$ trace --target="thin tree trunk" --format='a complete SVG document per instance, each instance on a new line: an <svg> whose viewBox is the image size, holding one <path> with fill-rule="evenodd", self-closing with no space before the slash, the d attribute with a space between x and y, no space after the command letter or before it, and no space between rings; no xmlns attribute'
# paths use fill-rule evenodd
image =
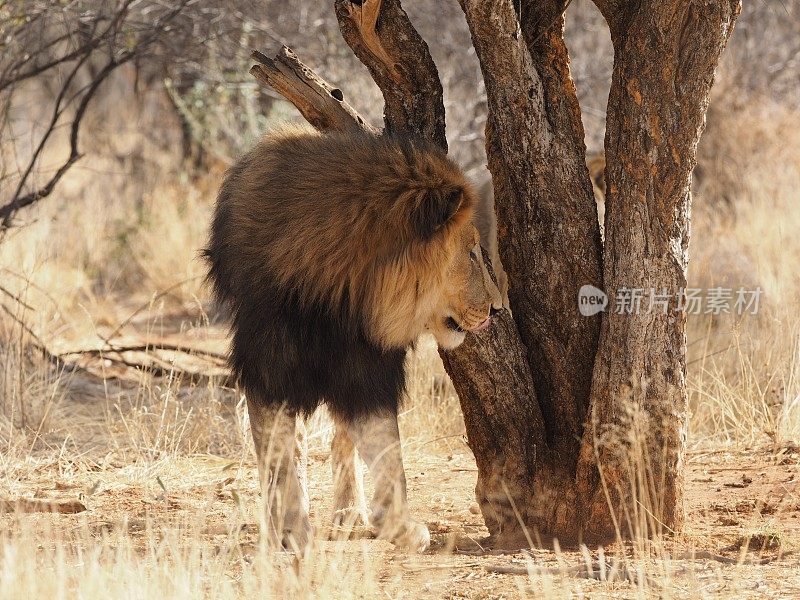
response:
<svg viewBox="0 0 800 600"><path fill-rule="evenodd" d="M385 103L384 115L386 130L390 132L413 134L438 144L446 150L447 144L445 133L445 113L442 87L437 70L426 43L414 28L398 0L335 0L334 6L342 35L357 57L364 63L383 94Z"/></svg>

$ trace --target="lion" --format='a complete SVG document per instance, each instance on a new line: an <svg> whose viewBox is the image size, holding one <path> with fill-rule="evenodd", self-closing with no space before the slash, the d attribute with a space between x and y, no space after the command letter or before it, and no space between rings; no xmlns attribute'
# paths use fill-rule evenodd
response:
<svg viewBox="0 0 800 600"><path fill-rule="evenodd" d="M428 528L410 517L397 421L398 408L405 389L405 355L422 333L432 333L441 348L456 348L469 335L484 331L503 304L484 262L478 233L472 222L476 193L455 163L441 150L421 140L368 133L322 134L306 127L286 126L271 132L228 170L218 195L208 244L204 252L215 297L232 312L232 339L229 362L246 398L271 537L286 549L302 551L312 535L306 482L303 419L325 403L336 425L332 463L341 476L335 481L335 518L360 507L347 506L354 500L351 473L354 448L367 465L374 485L369 524L380 537L412 550L422 551L431 543Z"/></svg>
<svg viewBox="0 0 800 600"><path fill-rule="evenodd" d="M606 161L604 153L601 152L587 156L586 162L590 177L597 208L598 220L600 228L601 240L604 240L606 187L605 174Z"/></svg>

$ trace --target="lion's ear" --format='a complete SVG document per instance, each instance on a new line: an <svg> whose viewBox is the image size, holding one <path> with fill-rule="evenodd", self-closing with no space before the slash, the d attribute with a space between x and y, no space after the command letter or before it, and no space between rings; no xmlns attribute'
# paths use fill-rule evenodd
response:
<svg viewBox="0 0 800 600"><path fill-rule="evenodd" d="M464 194L461 188L447 190L435 189L428 189L419 202L412 219L415 232L424 240L428 240L450 220L455 216L462 204Z"/></svg>

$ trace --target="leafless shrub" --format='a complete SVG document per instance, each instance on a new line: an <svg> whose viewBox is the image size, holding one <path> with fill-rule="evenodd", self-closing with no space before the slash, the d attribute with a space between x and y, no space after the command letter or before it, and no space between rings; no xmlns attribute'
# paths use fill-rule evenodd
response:
<svg viewBox="0 0 800 600"><path fill-rule="evenodd" d="M0 71L0 101L5 108L0 119L0 133L14 141L20 136L9 108L14 107L14 95L30 80L40 82L49 91L44 127L39 127L30 151L14 157L0 174L10 192L0 203L0 228L5 229L10 226L16 212L51 194L60 179L81 156L79 145L81 124L90 102L102 85L115 70L127 63L142 58L156 46L161 38L168 34L174 21L190 1L184 0L169 4L157 3L136 3L132 0L99 3L77 2L55 7L50 3L15 2L4 7L0 34L5 46ZM69 153L61 165L40 184L33 179L44 151L64 124L69 127Z"/></svg>

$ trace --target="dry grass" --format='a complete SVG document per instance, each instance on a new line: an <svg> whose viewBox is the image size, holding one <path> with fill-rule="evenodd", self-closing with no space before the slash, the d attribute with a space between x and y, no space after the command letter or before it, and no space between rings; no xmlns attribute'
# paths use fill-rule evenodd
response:
<svg viewBox="0 0 800 600"><path fill-rule="evenodd" d="M791 125L798 115L772 105L731 117L724 125L729 154L733 143L728 138L736 139L736 154L729 160L727 180L740 182L726 190L713 190L714 184L702 185L694 220L690 282L695 287L762 288L760 314L739 319L702 316L690 319L688 339L690 368L689 377L693 411L692 430L695 436L713 436L730 443L755 443L766 439L797 440L800 435L800 388L798 379L800 339L800 287L796 275L796 257L800 255L800 213L797 208L800 179L800 136ZM708 203L708 196L728 199ZM715 172L725 167L717 164Z"/></svg>
<svg viewBox="0 0 800 600"><path fill-rule="evenodd" d="M473 597L696 596L759 597L800 583L779 566L739 566L732 570L676 560L682 548L707 548L708 539L692 530L676 541L637 542L610 550L629 574L628 581L599 581L576 576L573 566L598 560L598 552L534 552L500 560L531 569L527 576L489 574L482 570L494 560L436 554L410 560L377 541L328 542L318 538L302 561L266 551L257 530L261 521L248 423L242 398L213 379L194 385L179 376L155 380L145 371L120 383L118 365L94 358L106 380L60 369L45 361L17 320L0 313L0 493L5 497L80 498L91 510L79 515L18 514L0 516L0 598L188 597ZM130 315L137 313L115 339L118 343L170 341L223 350L224 329L211 318L196 251L202 246L217 175L198 180L160 178L151 169L138 181L114 172L120 165L110 160L70 173L57 195L29 216L33 222L0 243L1 286L20 300L4 296L1 303L55 351L96 346ZM689 335L690 446L708 452L770 443L782 448L800 438L800 286L795 276L799 253L800 136L795 129L797 114L771 106L741 113L723 128L736 142L725 147L732 160L715 165L715 181L732 181L723 192L705 184L695 208L691 281L695 287L761 285L765 302L759 315L743 319L699 317L691 319ZM431 521L440 552L485 536L478 515L470 512L475 465L462 439L464 428L457 400L430 341L410 361L409 399L401 420L414 509ZM332 432L326 414L317 414L309 425L317 527L324 530L330 479L325 456ZM164 356L161 364L206 368L203 357ZM630 525L642 531L656 526L641 509L631 514ZM646 473L637 474L647 494ZM726 197L724 211L715 199Z"/></svg>

